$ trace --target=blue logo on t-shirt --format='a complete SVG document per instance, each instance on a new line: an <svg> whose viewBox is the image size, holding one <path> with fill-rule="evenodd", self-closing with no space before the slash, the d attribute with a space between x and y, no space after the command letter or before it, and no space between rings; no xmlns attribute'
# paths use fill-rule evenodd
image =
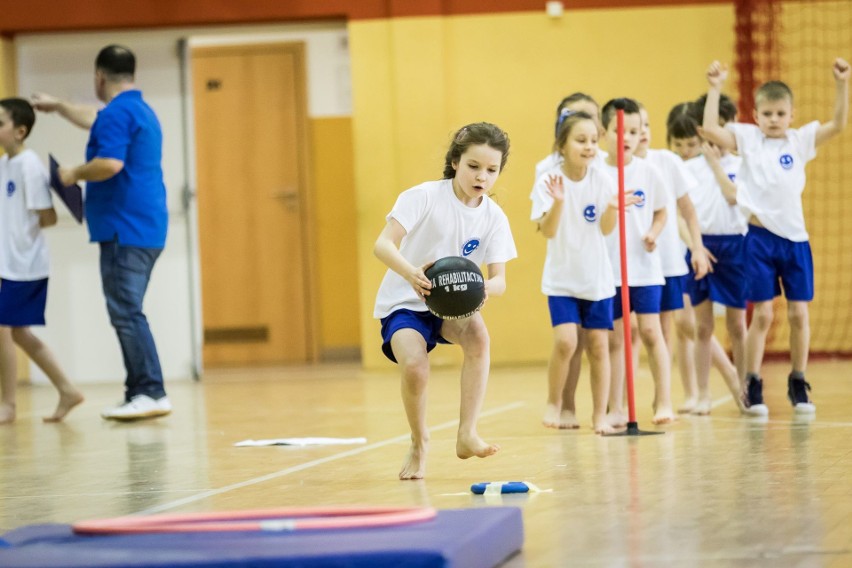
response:
<svg viewBox="0 0 852 568"><path fill-rule="evenodd" d="M646 195L643 189L636 189L634 195L639 198L639 202L634 205L639 208L640 208L645 206L646 202Z"/></svg>
<svg viewBox="0 0 852 568"><path fill-rule="evenodd" d="M588 222L593 223L596 219L596 208L594 204L590 204L585 207L583 213L584 219Z"/></svg>
<svg viewBox="0 0 852 568"><path fill-rule="evenodd" d="M472 253L478 248L480 244L480 240L477 238L472 238L466 242L463 246L462 251L463 256L467 257Z"/></svg>
<svg viewBox="0 0 852 568"><path fill-rule="evenodd" d="M8 196L12 196L14 194L16 187L15 188L15 183L13 181L9 181L7 185L7 194Z"/></svg>
<svg viewBox="0 0 852 568"><path fill-rule="evenodd" d="M731 182L735 181L736 175L735 173L728 173L727 176Z"/></svg>
<svg viewBox="0 0 852 568"><path fill-rule="evenodd" d="M789 154L785 154L779 157L779 162L783 169L788 170L792 168L794 163L793 157Z"/></svg>

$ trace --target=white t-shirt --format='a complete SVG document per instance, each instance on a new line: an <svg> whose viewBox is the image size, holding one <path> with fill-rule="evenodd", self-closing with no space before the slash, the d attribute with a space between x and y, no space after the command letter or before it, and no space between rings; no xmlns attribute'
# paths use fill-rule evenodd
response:
<svg viewBox="0 0 852 568"><path fill-rule="evenodd" d="M51 209L52 205L47 169L33 150L26 149L10 159L7 155L0 157L0 187L2 191L0 195L0 277L10 280L23 281L40 280L49 276L49 257L47 245L39 225L37 210Z"/></svg>
<svg viewBox="0 0 852 568"><path fill-rule="evenodd" d="M639 286L662 285L665 283L659 251L659 245L650 253L644 247L643 238L651 228L655 211L666 208L668 199L661 175L657 169L645 160L634 158L624 168L625 184L625 191L636 190L636 194L644 197L641 202L628 208L625 213L626 252L628 269L628 286ZM605 237L616 285L621 286L619 234L618 223L615 230ZM618 167L606 165L601 169L617 183L618 175Z"/></svg>
<svg viewBox="0 0 852 568"><path fill-rule="evenodd" d="M504 263L516 257L517 253L507 217L501 208L486 195L477 207L467 207L454 194L451 179L426 182L401 193L386 220L395 219L407 231L400 244L400 254L417 267L447 256L464 256L480 266L496 263ZM412 287L402 276L388 269L379 288L374 309L374 317L380 319L399 309L407 309L415 311L428 311L426 305L416 294Z"/></svg>
<svg viewBox="0 0 852 568"><path fill-rule="evenodd" d="M682 276L688 273L688 268L685 261L685 254L678 230L678 209L677 200L692 192L698 182L686 167L682 159L674 153L668 150L648 149L646 156L647 161L656 166L660 173L668 195L667 207L667 221L657 240L664 277L671 277Z"/></svg>
<svg viewBox="0 0 852 568"><path fill-rule="evenodd" d="M535 179L536 181L546 172L560 167L564 161L563 156L557 152L553 152L536 164L535 171ZM594 159L592 163L593 166L598 166L605 165L605 161L608 155L607 152L598 148Z"/></svg>
<svg viewBox="0 0 852 568"><path fill-rule="evenodd" d="M800 242L808 240L801 198L806 182L805 164L816 156L815 136L820 124L814 121L798 129L788 129L785 138L767 138L756 125L729 122L725 127L735 135L739 154L743 159L740 174L744 187L738 189L738 203L746 216L754 215L763 226L775 234L790 240Z"/></svg>
<svg viewBox="0 0 852 568"><path fill-rule="evenodd" d="M702 234L707 235L744 235L747 231L747 221L738 205L732 205L727 202L717 181L714 173L705 156L699 155L683 163L699 183L689 194L695 208ZM737 177L743 160L739 157L732 154L725 154L720 159L721 166L729 179L737 184L738 196L744 185Z"/></svg>
<svg viewBox="0 0 852 568"><path fill-rule="evenodd" d="M538 221L553 205L553 199L547 192L546 181L548 176L554 174L562 177L565 191L565 199L556 234L547 240L547 250L542 279L542 292L549 296L568 296L584 300L595 301L611 297L615 294L613 274L600 224L601 215L605 212L608 203L617 190L614 182L599 168L589 168L583 180L576 182L564 175L560 167L543 174L536 183L530 197L532 201L531 220Z"/></svg>

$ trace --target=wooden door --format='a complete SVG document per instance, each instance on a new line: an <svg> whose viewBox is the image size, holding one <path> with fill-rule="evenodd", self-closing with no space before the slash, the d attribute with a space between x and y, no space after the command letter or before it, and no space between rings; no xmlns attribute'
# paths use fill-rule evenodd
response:
<svg viewBox="0 0 852 568"><path fill-rule="evenodd" d="M312 358L312 349L308 241L305 235L307 151L304 51L301 43L237 46L193 47L191 59L195 124L199 233L204 337L203 358L206 366L266 364L304 362Z"/></svg>

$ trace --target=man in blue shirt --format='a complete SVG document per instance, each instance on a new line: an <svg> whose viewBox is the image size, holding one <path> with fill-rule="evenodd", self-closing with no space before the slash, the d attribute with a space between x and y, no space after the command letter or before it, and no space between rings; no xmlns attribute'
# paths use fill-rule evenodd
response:
<svg viewBox="0 0 852 568"><path fill-rule="evenodd" d="M95 89L97 96L106 106L101 109L69 103L44 94L33 95L33 107L46 112L55 111L74 124L90 131L85 163L74 168L61 168L59 172L62 182L68 185L81 181L87 181L85 207L91 242L99 242L102 285L111 322L117 333L126 370L125 402L101 412L104 419L131 420L167 415L172 409L165 392L158 354L147 320L142 310L144 297L153 267L165 244L168 216L162 170L162 132L157 117L135 85L135 56L128 48L111 44L100 51L95 61Z"/></svg>

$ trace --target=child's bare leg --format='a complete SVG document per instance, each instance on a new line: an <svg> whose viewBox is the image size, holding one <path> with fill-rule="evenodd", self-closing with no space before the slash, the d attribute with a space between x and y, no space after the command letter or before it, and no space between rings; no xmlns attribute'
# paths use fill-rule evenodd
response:
<svg viewBox="0 0 852 568"><path fill-rule="evenodd" d="M406 415L411 431L411 443L410 448L399 474L399 479L422 479L425 475L429 436L426 420L427 387L429 375L429 364L425 341L419 333L412 329L401 329L391 337L391 346L400 368L402 376L401 385L401 393Z"/></svg>
<svg viewBox="0 0 852 568"><path fill-rule="evenodd" d="M731 344L732 349L733 363L735 366L738 379L740 392L745 391L745 381L747 362L746 354L747 348L747 338L746 315L745 309L726 307L726 327ZM727 360L727 353L724 358Z"/></svg>
<svg viewBox="0 0 852 568"><path fill-rule="evenodd" d="M696 319L696 339L695 362L698 392L697 404L691 413L701 415L706 415L710 413L712 402L709 385L710 368L712 357L712 343L714 339L714 330L715 324L712 301L708 299L694 307Z"/></svg>
<svg viewBox="0 0 852 568"><path fill-rule="evenodd" d="M595 433L613 433L615 429L608 420L606 411L611 377L608 341L609 331L602 329L590 329L585 331L586 339L588 346L588 353L591 371L591 381L593 401L593 413L592 420Z"/></svg>
<svg viewBox="0 0 852 568"><path fill-rule="evenodd" d="M575 396L581 373L583 352L586 344L586 332L583 328L577 327L577 346L571 358L568 371L568 376L563 389L561 410L559 420L561 429L575 429L579 428L579 423L576 417L576 409Z"/></svg>
<svg viewBox="0 0 852 568"><path fill-rule="evenodd" d="M809 317L809 308L807 302L799 301L788 301L788 319L790 326L790 343L792 370L805 373L808 361L810 336Z"/></svg>
<svg viewBox="0 0 852 568"><path fill-rule="evenodd" d="M0 424L6 424L14 422L16 413L17 361L17 357L11 333L11 328L4 326L0 326L0 391L2 395L0 399Z"/></svg>
<svg viewBox="0 0 852 568"><path fill-rule="evenodd" d="M627 426L627 417L624 411L624 375L625 371L623 318L614 321L612 330L609 334L609 351L611 374L609 397L609 406L607 418L611 426L619 428Z"/></svg>
<svg viewBox="0 0 852 568"><path fill-rule="evenodd" d="M664 341L658 314L637 314L639 326L640 335L648 353L651 372L655 382L655 395L654 416L652 420L653 424L663 424L671 422L675 419L672 409L670 391L670 357Z"/></svg>
<svg viewBox="0 0 852 568"><path fill-rule="evenodd" d="M765 349L766 338L774 317L773 306L773 300L768 301L753 303L752 320L747 330L746 341L746 369L747 373L753 373L759 376Z"/></svg>
<svg viewBox="0 0 852 568"><path fill-rule="evenodd" d="M461 389L460 420L456 448L457 456L462 459L473 457L487 457L498 452L500 448L498 444L490 444L481 439L477 432L477 422L485 396L490 364L490 340L482 315L477 313L469 318L445 321L442 327L442 335L451 342L458 344L462 348L464 355L461 377Z"/></svg>
<svg viewBox="0 0 852 568"><path fill-rule="evenodd" d="M548 428L558 428L562 427L560 418L561 416L564 392L572 361L575 353L579 353L577 346L578 341L577 334L577 323L565 323L554 327L554 338L553 349L548 368L548 393L547 402L542 422Z"/></svg>
<svg viewBox="0 0 852 568"><path fill-rule="evenodd" d="M42 418L46 422L59 422L76 406L83 402L84 398L81 392L73 386L58 364L53 354L45 344L26 327L12 328L12 336L15 343L21 347L30 358L46 375L58 391L60 399L54 412L51 416Z"/></svg>
<svg viewBox="0 0 852 568"><path fill-rule="evenodd" d="M675 319L678 339L677 350L678 366L684 393L684 401L678 409L678 413L689 413L695 408L698 398L698 390L695 366L695 317L694 310L688 295L684 295L684 308L677 312Z"/></svg>

